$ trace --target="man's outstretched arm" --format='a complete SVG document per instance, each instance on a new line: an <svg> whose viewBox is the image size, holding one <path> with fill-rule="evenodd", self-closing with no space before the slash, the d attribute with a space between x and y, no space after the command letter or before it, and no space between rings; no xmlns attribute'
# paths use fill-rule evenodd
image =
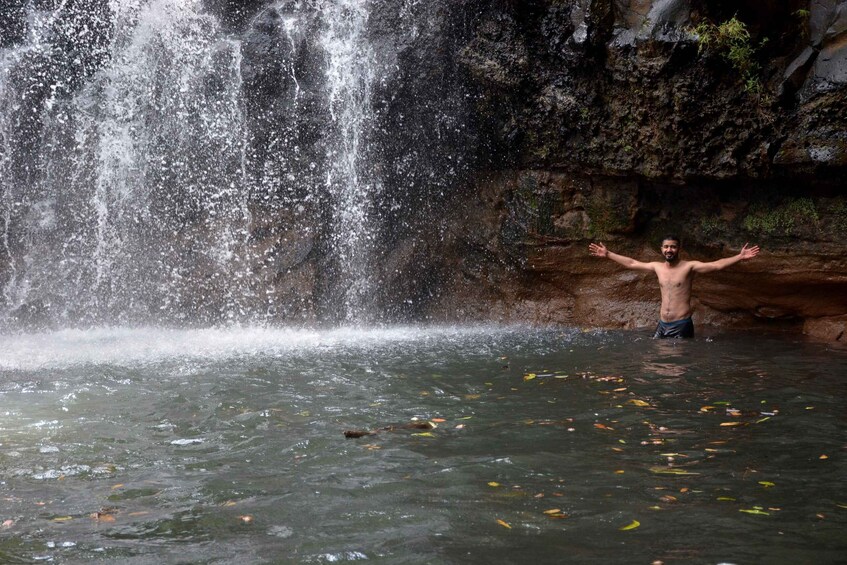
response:
<svg viewBox="0 0 847 565"><path fill-rule="evenodd" d="M628 257L614 253L608 250L602 242L598 244L592 243L589 246L590 254L597 257L608 258L616 262L629 269L635 270L654 271L654 266L650 263L644 263Z"/></svg>
<svg viewBox="0 0 847 565"><path fill-rule="evenodd" d="M724 269L739 262L751 259L758 255L760 250L759 246L748 247L746 242L740 252L736 255L722 259L710 262L703 262L695 261L691 262L693 271L697 273L708 273Z"/></svg>

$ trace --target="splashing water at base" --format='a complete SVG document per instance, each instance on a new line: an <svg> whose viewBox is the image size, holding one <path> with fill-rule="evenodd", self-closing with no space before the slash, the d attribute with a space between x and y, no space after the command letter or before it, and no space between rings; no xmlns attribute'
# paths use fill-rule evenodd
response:
<svg viewBox="0 0 847 565"><path fill-rule="evenodd" d="M525 328L401 328L350 330L247 328L220 330L105 329L4 337L0 355L0 460L3 464L0 560L134 563L326 561L435 562L674 562L836 562L844 552L847 493L844 487L843 404L847 352L780 338L741 334L717 335L711 340L656 342L634 333L529 330ZM347 429L377 433L345 440ZM430 423L427 429L403 429L409 422Z"/></svg>

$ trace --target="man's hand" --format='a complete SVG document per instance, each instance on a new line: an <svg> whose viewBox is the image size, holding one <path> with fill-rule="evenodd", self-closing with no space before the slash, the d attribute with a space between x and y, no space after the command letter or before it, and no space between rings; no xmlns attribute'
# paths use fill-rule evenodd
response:
<svg viewBox="0 0 847 565"><path fill-rule="evenodd" d="M748 243L745 243L740 252L739 256L742 261L751 259L759 253L760 249L758 245L748 248Z"/></svg>
<svg viewBox="0 0 847 565"><path fill-rule="evenodd" d="M590 254L594 256L603 258L608 257L608 250L602 242L598 244L592 243L589 246Z"/></svg>

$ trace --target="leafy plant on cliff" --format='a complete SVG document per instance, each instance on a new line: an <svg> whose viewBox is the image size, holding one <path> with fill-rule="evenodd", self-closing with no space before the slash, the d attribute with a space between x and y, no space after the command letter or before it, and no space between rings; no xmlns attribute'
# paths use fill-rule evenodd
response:
<svg viewBox="0 0 847 565"><path fill-rule="evenodd" d="M700 52L714 53L720 56L729 63L739 74L744 82L744 90L755 94L761 91L760 66L755 59L755 55L758 48L753 46L746 24L734 17L718 25L708 21L701 22L693 29L698 38ZM764 39L759 46L759 48L768 40Z"/></svg>
<svg viewBox="0 0 847 565"><path fill-rule="evenodd" d="M819 214L813 201L808 198L800 198L796 199L789 199L774 208L768 208L761 205L753 207L743 221L744 229L754 234L763 235L796 235L799 230L805 228L817 229L819 222Z"/></svg>

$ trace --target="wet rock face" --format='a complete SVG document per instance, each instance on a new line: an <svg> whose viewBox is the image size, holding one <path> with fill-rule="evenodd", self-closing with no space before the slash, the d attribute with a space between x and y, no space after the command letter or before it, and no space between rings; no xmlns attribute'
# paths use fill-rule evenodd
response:
<svg viewBox="0 0 847 565"><path fill-rule="evenodd" d="M472 221L452 230L456 276L441 305L444 313L461 311L470 316L594 326L636 327L654 325L659 297L655 280L587 256L587 242L601 238L614 250L645 260L657 260L661 233L681 232L689 259L712 260L735 253L745 241L760 243L765 251L757 260L696 281L694 300L697 322L801 329L827 339L841 339L847 304L845 249L847 92L842 76L847 66L841 60L844 2L802 2L722 4L680 0L571 1L567 2L489 3L480 12L477 29L459 55L477 89L479 114L488 147L504 155L477 186ZM735 15L748 26L759 91L745 89L745 77L720 53L701 49L693 29L700 22L724 23Z"/></svg>
<svg viewBox="0 0 847 565"><path fill-rule="evenodd" d="M692 299L695 323L728 327L753 327L800 331L825 339L843 339L847 294L847 266L843 240L847 233L847 200L842 196L795 197L767 183L749 185L702 183L695 186L666 185L618 178L535 170L499 172L480 185L463 223L452 230L444 255L452 258L455 275L436 309L442 315L515 322L560 323L584 327L648 328L656 324L660 295L655 275L625 270L614 262L589 256L587 242L603 241L611 250L644 261L662 261L658 246L667 233L683 234L683 259L710 261L736 254L747 240L764 248L757 258L708 275L696 275Z"/></svg>

